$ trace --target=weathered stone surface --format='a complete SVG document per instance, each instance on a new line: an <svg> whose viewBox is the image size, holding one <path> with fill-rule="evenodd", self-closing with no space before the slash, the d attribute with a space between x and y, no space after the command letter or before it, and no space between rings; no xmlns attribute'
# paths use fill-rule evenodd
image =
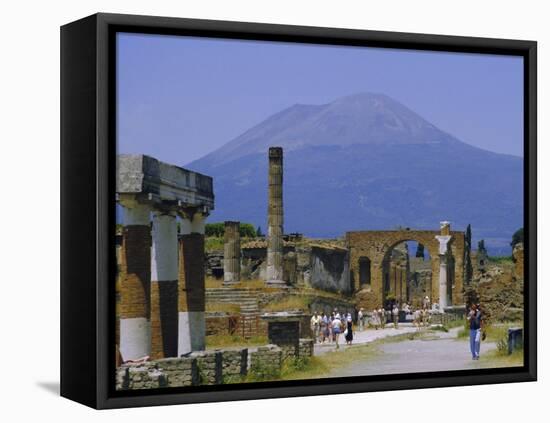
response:
<svg viewBox="0 0 550 423"><path fill-rule="evenodd" d="M283 233L283 224L284 220L283 213L283 149L280 147L269 147L269 172L268 176L269 190L268 216L267 251L266 283L270 284L283 284Z"/></svg>
<svg viewBox="0 0 550 423"><path fill-rule="evenodd" d="M331 292L336 292L346 294L350 294L352 290L349 277L349 273L348 250L341 248L329 248L321 246L312 246L310 254L310 268L309 283L313 288L324 290Z"/></svg>
<svg viewBox="0 0 550 423"><path fill-rule="evenodd" d="M258 347L257 350L250 354L250 371L263 377L276 376L280 374L282 363L282 352L281 348L275 345L268 345L266 346Z"/></svg>
<svg viewBox="0 0 550 423"><path fill-rule="evenodd" d="M183 168L165 163L146 155L124 155L117 155L116 182L116 191L119 195L132 194L138 194L142 196L142 200L157 203L168 201L180 202L188 206L203 206L210 210L214 208L213 182L211 177L187 170Z"/></svg>
<svg viewBox="0 0 550 423"><path fill-rule="evenodd" d="M240 223L232 221L225 221L224 242L224 257L223 261L224 273L224 283L230 284L232 283L239 282L241 278L241 254L240 231Z"/></svg>
<svg viewBox="0 0 550 423"><path fill-rule="evenodd" d="M514 278L518 280L524 280L524 243L519 243L514 246L513 253L514 270L513 273Z"/></svg>

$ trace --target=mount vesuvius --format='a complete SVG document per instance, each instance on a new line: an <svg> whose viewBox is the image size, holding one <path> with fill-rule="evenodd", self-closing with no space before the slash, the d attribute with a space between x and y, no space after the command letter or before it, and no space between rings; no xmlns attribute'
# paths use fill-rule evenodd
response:
<svg viewBox="0 0 550 423"><path fill-rule="evenodd" d="M465 143L439 129L400 103L382 94L364 93L341 98L324 105L294 105L270 117L208 155L184 166L190 169L213 176L217 207L210 221L239 220L266 228L267 210L267 151L270 146L281 146L284 150L284 200L286 232L300 232L312 237L337 237L350 230L391 229L401 226L422 229L437 229L440 220L450 220L454 229L463 230L471 222L475 239L483 238L493 254L508 254L512 233L523 225L523 158L490 152Z"/></svg>

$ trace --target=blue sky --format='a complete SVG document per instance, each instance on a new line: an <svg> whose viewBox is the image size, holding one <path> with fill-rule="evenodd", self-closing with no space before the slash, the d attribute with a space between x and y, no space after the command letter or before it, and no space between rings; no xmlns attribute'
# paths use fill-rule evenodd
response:
<svg viewBox="0 0 550 423"><path fill-rule="evenodd" d="M464 142L492 151L523 156L523 63L521 58L508 56L412 51L387 49L212 39L161 35L119 34L117 42L117 136L119 153L144 153L174 164L184 165L214 150L271 115L294 104L323 104L343 96L361 92L382 92L402 103L441 129L454 135Z"/></svg>

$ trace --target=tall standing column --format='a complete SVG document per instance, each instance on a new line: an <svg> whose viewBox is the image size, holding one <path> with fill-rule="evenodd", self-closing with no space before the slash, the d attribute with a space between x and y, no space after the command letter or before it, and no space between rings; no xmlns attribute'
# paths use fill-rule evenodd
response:
<svg viewBox="0 0 550 423"><path fill-rule="evenodd" d="M151 355L153 359L177 356L178 331L178 248L176 216L173 212L153 211L153 225L151 259Z"/></svg>
<svg viewBox="0 0 550 423"><path fill-rule="evenodd" d="M178 293L178 357L192 351L205 350L205 283L204 260L204 229L205 215L196 213L190 218L184 216L181 223L182 233L179 239L179 260Z"/></svg>
<svg viewBox="0 0 550 423"><path fill-rule="evenodd" d="M241 253L240 240L240 223L233 221L225 221L224 242L224 284L231 284L240 281L240 257Z"/></svg>
<svg viewBox="0 0 550 423"><path fill-rule="evenodd" d="M151 326L150 321L150 283L151 271L150 252L151 238L149 220L150 211L148 207L131 200L119 201L123 208L123 237L120 258L120 270L123 277L120 284L119 323L119 347L122 358L125 361L150 355Z"/></svg>
<svg viewBox="0 0 550 423"><path fill-rule="evenodd" d="M450 222L444 221L440 223L440 233L442 234L435 237L439 242L439 259L440 263L439 268L439 308L443 313L444 308L448 306L448 287L447 280L448 282L447 261L447 254L449 246L449 241L451 240L450 229Z"/></svg>
<svg viewBox="0 0 550 423"><path fill-rule="evenodd" d="M268 284L284 284L283 275L283 149L280 147L269 147L269 172L268 176L269 190L268 219L267 250L267 259L266 280Z"/></svg>

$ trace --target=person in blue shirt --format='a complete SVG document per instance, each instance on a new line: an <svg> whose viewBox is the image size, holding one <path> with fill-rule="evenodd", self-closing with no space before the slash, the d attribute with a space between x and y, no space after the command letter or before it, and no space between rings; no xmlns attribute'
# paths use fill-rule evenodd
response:
<svg viewBox="0 0 550 423"><path fill-rule="evenodd" d="M470 349L472 356L472 360L478 360L480 355L481 332L482 316L479 306L475 304L471 304L470 310L468 314L467 319L469 323L470 331Z"/></svg>

